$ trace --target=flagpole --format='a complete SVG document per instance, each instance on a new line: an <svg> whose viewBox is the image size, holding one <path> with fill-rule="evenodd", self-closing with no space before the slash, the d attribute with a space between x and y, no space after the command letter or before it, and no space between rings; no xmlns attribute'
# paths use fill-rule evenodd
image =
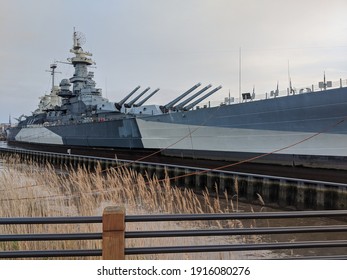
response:
<svg viewBox="0 0 347 280"><path fill-rule="evenodd" d="M239 49L239 103L241 103L241 46Z"/></svg>

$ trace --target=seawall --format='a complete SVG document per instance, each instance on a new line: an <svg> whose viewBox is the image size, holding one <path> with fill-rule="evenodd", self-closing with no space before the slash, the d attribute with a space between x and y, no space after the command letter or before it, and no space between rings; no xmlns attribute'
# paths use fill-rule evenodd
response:
<svg viewBox="0 0 347 280"><path fill-rule="evenodd" d="M147 174L150 178L154 175L159 179L164 179L167 175L170 179L172 184L181 187L186 187L191 188L198 192L207 188L210 193L215 192L217 187L219 195L226 191L230 195L240 200L252 203L264 203L269 206L299 210L328 210L333 209L340 210L347 209L347 184L328 182L297 179L227 171L206 169L194 167L168 164L162 164L150 162L142 162L89 156L75 155L68 153L54 153L12 148L0 148L0 152L1 156L17 155L21 161L27 161L31 160L41 163L48 162L56 166L68 166L75 167L82 165L91 169L100 164L103 169L122 166L127 166L142 174Z"/></svg>

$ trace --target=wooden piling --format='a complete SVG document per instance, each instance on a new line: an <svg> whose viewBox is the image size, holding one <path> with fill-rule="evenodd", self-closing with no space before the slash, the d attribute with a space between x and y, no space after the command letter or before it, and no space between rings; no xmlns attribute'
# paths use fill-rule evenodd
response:
<svg viewBox="0 0 347 280"><path fill-rule="evenodd" d="M125 258L125 207L111 206L104 209L102 221L103 225L102 244L102 254L103 260L124 260Z"/></svg>

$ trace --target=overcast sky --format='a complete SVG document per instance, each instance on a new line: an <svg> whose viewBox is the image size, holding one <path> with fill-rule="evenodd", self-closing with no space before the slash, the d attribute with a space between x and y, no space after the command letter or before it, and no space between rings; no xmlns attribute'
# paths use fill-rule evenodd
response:
<svg viewBox="0 0 347 280"><path fill-rule="evenodd" d="M293 85L304 86L322 80L324 71L330 81L347 77L347 0L293 0L289 1L275 0L63 0L0 0L0 97L0 122L7 122L10 114L14 118L22 114L28 114L36 109L39 97L50 91L51 79L47 71L54 60L65 61L71 54L73 27L85 34L86 42L83 48L93 53L97 68L93 69L98 87L102 88L104 96L113 101L119 101L136 86L162 88L150 103L166 103L198 82L224 87L212 98L222 100L230 92L236 98L239 94L239 51L241 47L242 67L242 91L251 91L254 85L257 95L275 89L277 81L281 90L288 86L288 62ZM74 67L64 64L58 64L56 84L63 78L70 78Z"/></svg>

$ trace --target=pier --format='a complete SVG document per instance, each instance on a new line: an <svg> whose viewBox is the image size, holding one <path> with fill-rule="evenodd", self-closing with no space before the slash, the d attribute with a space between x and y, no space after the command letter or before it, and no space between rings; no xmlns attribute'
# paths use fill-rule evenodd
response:
<svg viewBox="0 0 347 280"><path fill-rule="evenodd" d="M69 166L73 167L84 166L91 169L100 164L101 168L106 170L111 168L128 167L139 173L145 174L149 177L156 176L159 180L163 180L167 176L174 186L191 188L198 192L206 188L212 193L218 191L219 195L225 191L235 196L242 201L253 203L260 203L265 205L284 209L305 210L344 210L347 206L347 184L340 182L334 182L277 176L225 170L219 170L215 168L210 168L144 161L128 160L115 158L73 154L69 149L64 153L48 152L11 148L0 148L0 154L5 155L17 155L21 161L27 161L31 160L40 163L44 163L48 162L55 166Z"/></svg>

